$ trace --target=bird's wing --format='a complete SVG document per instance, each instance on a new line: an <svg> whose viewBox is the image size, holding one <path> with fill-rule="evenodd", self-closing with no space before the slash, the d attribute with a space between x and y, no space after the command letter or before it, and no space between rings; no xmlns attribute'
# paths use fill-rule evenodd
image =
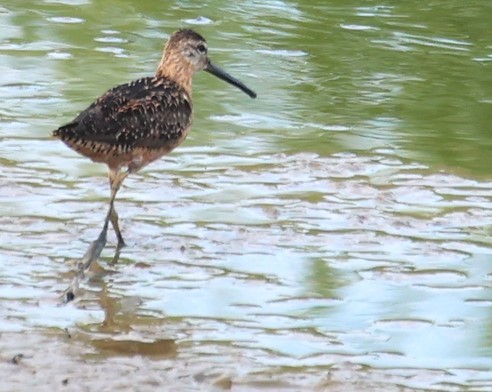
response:
<svg viewBox="0 0 492 392"><path fill-rule="evenodd" d="M91 141L108 144L125 150L137 147L159 148L166 145L174 139L179 139L183 131L190 126L192 113L191 99L174 82L153 77L140 79L128 84L118 86L108 91L82 112L70 123L57 129L53 134L63 140L76 140Z"/></svg>

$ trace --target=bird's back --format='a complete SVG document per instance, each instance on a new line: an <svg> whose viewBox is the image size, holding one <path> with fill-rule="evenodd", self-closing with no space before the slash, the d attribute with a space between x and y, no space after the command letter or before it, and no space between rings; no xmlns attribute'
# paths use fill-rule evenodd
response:
<svg viewBox="0 0 492 392"><path fill-rule="evenodd" d="M82 112L71 122L54 131L53 135L63 141L71 148L97 162L103 162L114 168L128 166L131 171L135 171L172 150L184 140L191 125L192 115L192 106L191 97L176 83L163 77L148 77L118 86L108 91Z"/></svg>

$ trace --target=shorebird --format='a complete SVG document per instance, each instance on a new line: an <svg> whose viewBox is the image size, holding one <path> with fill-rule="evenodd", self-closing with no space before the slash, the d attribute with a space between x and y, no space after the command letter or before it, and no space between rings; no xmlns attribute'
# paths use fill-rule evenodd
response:
<svg viewBox="0 0 492 392"><path fill-rule="evenodd" d="M192 77L196 72L204 70L240 89L252 98L256 98L256 93L239 81L212 63L208 56L207 42L200 34L188 29L182 29L173 33L165 45L162 57L154 76L143 78L112 88L100 97L69 123L53 131L53 136L61 140L72 149L96 162L108 165L110 190L109 209L105 219L103 229L98 239L92 243L84 257L86 268L99 256L105 245L108 222L111 222L117 237L119 250L125 243L118 224L118 215L114 206L115 197L124 179L130 174L136 172L170 152L184 141L191 127L193 106L192 101Z"/></svg>

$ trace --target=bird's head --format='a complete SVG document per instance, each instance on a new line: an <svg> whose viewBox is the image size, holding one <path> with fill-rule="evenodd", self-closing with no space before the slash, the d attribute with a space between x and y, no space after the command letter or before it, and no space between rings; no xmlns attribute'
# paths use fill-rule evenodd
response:
<svg viewBox="0 0 492 392"><path fill-rule="evenodd" d="M257 94L247 87L241 82L224 71L212 63L208 56L208 46L206 40L199 34L189 29L181 29L171 35L165 46L163 56L158 68L157 74L174 80L191 91L191 79L194 73L204 70L240 89L254 99Z"/></svg>

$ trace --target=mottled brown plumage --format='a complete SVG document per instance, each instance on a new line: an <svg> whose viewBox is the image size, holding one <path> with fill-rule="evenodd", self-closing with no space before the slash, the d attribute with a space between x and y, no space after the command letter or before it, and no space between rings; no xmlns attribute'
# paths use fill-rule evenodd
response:
<svg viewBox="0 0 492 392"><path fill-rule="evenodd" d="M191 97L174 81L159 77L148 77L111 89L68 124L53 132L71 148L97 162L106 163L113 171L126 166L131 172L135 172L145 165L169 152L182 142L186 136L191 125L192 111ZM145 157L152 155L153 159Z"/></svg>
<svg viewBox="0 0 492 392"><path fill-rule="evenodd" d="M170 152L186 138L192 123L192 77L197 71L204 70L239 88L254 99L257 95L243 84L212 64L207 55L207 43L202 36L189 29L184 29L176 32L171 36L165 46L163 55L156 72L155 76L140 79L113 88L100 97L72 121L54 131L53 135L60 139L72 149L96 162L108 164L111 189L110 206L101 237L105 237L108 221L111 221L117 235L119 247L124 244L118 224L118 217L114 208L114 199L121 184L128 174L132 173ZM96 253L88 251L90 260L99 257Z"/></svg>

